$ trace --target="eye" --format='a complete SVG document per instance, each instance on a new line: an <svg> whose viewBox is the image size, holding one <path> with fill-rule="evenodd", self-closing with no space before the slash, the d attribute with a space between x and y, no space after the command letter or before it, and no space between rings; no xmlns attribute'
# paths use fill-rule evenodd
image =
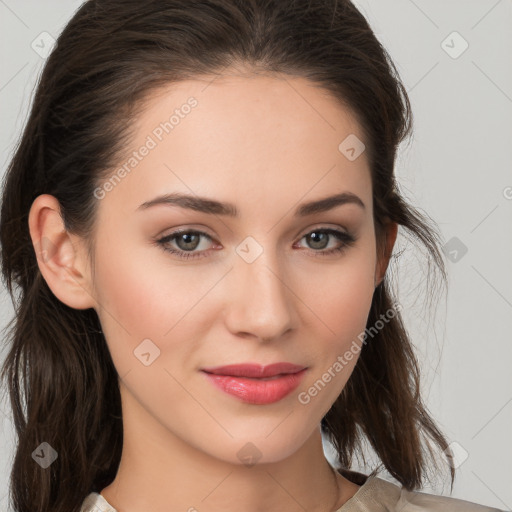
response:
<svg viewBox="0 0 512 512"><path fill-rule="evenodd" d="M318 250L313 251L314 256L326 256L337 253L341 253L350 247L355 243L356 239L354 236L346 232L328 228L322 229L315 229L304 236L303 239L307 239L309 244L316 249L324 249L328 243L333 237L341 243L339 245L327 250L317 251Z"/></svg>
<svg viewBox="0 0 512 512"><path fill-rule="evenodd" d="M307 251L316 256L327 256L333 254L342 252L350 247L356 242L356 238L352 235L346 232L329 228L321 228L311 231L300 239L306 239L315 250ZM207 251L195 251L199 246L202 237L212 241L212 239L209 235L203 232L194 230L179 230L157 240L156 243L165 251L184 259L203 257L207 254ZM337 246L325 250L333 237L341 243ZM172 241L177 249L169 246Z"/></svg>
<svg viewBox="0 0 512 512"><path fill-rule="evenodd" d="M203 237L212 240L210 236L203 232L190 230L181 230L172 233L158 240L157 243L166 251L185 259L200 257L204 256L204 251L191 253L191 251L195 250L199 245L200 238ZM175 241L176 245L178 245L178 249L174 249L168 246L171 241Z"/></svg>

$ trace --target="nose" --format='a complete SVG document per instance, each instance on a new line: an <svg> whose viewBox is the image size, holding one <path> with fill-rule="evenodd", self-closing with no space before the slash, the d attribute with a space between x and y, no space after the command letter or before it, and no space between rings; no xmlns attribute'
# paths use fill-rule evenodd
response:
<svg viewBox="0 0 512 512"><path fill-rule="evenodd" d="M280 270L279 262L270 250L264 250L254 261L249 262L238 256L234 259L234 267L227 277L228 309L226 316L227 328L236 335L252 336L261 341L269 341L280 338L291 329L297 326L297 313L295 305L297 299L293 293L291 285L287 282L286 273Z"/></svg>

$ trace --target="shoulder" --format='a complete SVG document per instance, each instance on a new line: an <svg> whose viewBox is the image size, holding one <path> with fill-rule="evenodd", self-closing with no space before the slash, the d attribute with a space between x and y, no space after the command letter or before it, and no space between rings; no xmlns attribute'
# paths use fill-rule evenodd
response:
<svg viewBox="0 0 512 512"><path fill-rule="evenodd" d="M84 500L81 507L80 512L117 512L117 510L110 505L102 495L96 492L91 492Z"/></svg>
<svg viewBox="0 0 512 512"><path fill-rule="evenodd" d="M436 512L503 512L498 509L457 498L432 494L418 491L409 491L400 486L377 477L375 477L376 481L374 487L377 493L381 492L387 495L393 496L396 501L393 508L388 509L391 511L399 510L402 512L425 512L429 511Z"/></svg>
<svg viewBox="0 0 512 512"><path fill-rule="evenodd" d="M399 510L403 505L403 512L422 510L427 510L443 512L503 512L498 509L464 500L446 496L442 496L416 491L408 491L401 488L401 493L400 500L397 505Z"/></svg>
<svg viewBox="0 0 512 512"><path fill-rule="evenodd" d="M365 476L359 473L357 480L350 478L349 473L344 474L362 487L336 512L361 512L371 510L375 512L491 512L505 512L498 509L460 499L417 491L409 491L396 484L373 475L368 476L363 483L360 477Z"/></svg>

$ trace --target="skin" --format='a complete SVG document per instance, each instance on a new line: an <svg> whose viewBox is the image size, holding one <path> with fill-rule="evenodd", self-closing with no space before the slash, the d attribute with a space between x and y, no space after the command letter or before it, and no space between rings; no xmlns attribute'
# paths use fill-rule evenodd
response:
<svg viewBox="0 0 512 512"><path fill-rule="evenodd" d="M320 421L343 389L358 359L357 355L307 404L299 403L298 394L308 390L352 343L365 328L374 290L384 276L397 233L397 224L388 224L386 249L378 258L372 207L372 186L366 153L351 162L337 148L350 133L363 140L363 133L351 113L327 93L302 77L233 73L206 80L191 80L167 86L146 98L143 111L133 121L134 136L118 166L143 145L150 133L192 95L199 103L129 174L98 202L98 220L95 230L94 273L82 239L64 230L57 199L47 194L37 197L30 210L29 225L34 246L39 247L44 236L53 243L51 258L38 260L40 271L55 295L71 308L95 308L119 377L123 411L124 441L122 457L116 479L100 492L118 512L167 511L335 511L360 488L332 470L321 448ZM203 367L245 362L271 363L284 360L309 367L299 387L284 399L268 405L247 404L213 387L199 370ZM137 211L139 205L161 194L179 191L234 203L241 214L238 220L165 205ZM165 251L153 241L181 228L196 229L206 233L194 251L204 257L186 260ZM350 203L303 219L292 217L298 204L345 191L358 195L366 209ZM343 244L331 235L322 246L305 236L316 229L331 228L355 234L357 241L342 252L322 257L315 254ZM133 354L144 339L150 339L161 353L148 367ZM255 239L263 252L250 264L235 251L248 235ZM236 453L250 442L262 455L255 465L246 465ZM184 240L175 239L166 246L186 251Z"/></svg>

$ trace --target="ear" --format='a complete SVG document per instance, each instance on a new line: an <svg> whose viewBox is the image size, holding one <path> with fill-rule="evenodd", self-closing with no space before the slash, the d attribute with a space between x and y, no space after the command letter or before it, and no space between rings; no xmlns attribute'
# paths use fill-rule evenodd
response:
<svg viewBox="0 0 512 512"><path fill-rule="evenodd" d="M384 278L391 256L394 245L397 237L398 229L398 223L387 220L384 229L384 235L385 239L383 243L378 246L377 263L375 273L375 287L379 286Z"/></svg>
<svg viewBox="0 0 512 512"><path fill-rule="evenodd" d="M76 309L87 309L95 306L96 302L93 297L86 250L82 239L67 232L61 216L60 204L54 196L47 194L41 194L34 200L30 209L28 221L30 234L36 255L39 269L48 286L59 300L70 307Z"/></svg>

